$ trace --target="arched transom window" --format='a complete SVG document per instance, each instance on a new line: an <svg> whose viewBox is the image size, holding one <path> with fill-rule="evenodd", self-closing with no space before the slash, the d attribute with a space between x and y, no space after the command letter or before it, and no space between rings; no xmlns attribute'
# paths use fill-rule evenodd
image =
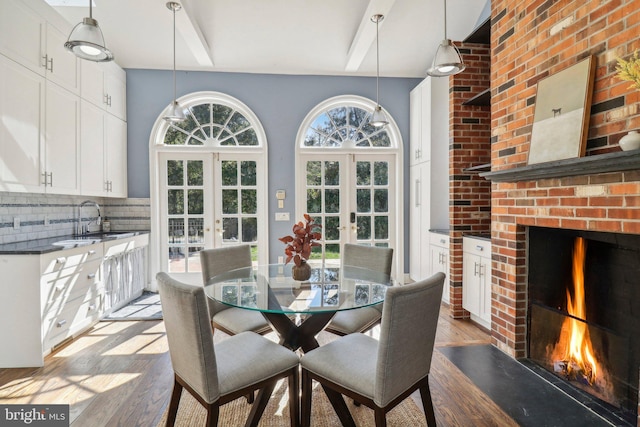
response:
<svg viewBox="0 0 640 427"><path fill-rule="evenodd" d="M177 145L232 146L259 146L259 140L250 120L237 110L230 106L217 103L207 102L188 107L187 120L180 123L170 125L163 140L165 145Z"/></svg>
<svg viewBox="0 0 640 427"><path fill-rule="evenodd" d="M371 112L358 106L352 105L342 105L333 107L329 107L320 112L314 117L305 134L304 147L322 147L326 148L337 147L391 147L391 140L386 130L377 128L370 124Z"/></svg>

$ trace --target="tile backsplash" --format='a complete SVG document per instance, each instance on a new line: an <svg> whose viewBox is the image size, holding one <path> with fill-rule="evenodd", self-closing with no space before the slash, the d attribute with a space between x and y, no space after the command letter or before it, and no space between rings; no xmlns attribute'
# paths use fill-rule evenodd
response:
<svg viewBox="0 0 640 427"><path fill-rule="evenodd" d="M102 219L108 218L111 222L111 231L134 230L150 230L150 202L149 198L129 199L117 199L96 197L0 192L0 244L74 234L78 220L78 205L86 200L92 200L100 206ZM82 213L84 222L96 220L97 212L95 208L89 205L84 207Z"/></svg>

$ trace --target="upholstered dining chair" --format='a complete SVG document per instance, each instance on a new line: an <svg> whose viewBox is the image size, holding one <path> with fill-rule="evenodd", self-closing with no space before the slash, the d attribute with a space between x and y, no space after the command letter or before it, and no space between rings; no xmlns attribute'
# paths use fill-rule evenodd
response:
<svg viewBox="0 0 640 427"><path fill-rule="evenodd" d="M324 386L339 392L374 410L376 427L386 426L386 413L410 395L416 389L420 390L427 425L436 426L428 379L434 345L445 275L440 272L424 280L403 286L392 287L387 290L382 315L380 336L379 341L365 334L357 333L344 336L305 354L301 357L302 375L302 427L310 426L312 380L316 380ZM338 399L339 406L351 417L343 399Z"/></svg>
<svg viewBox="0 0 640 427"><path fill-rule="evenodd" d="M299 414L298 393L298 372L299 358L295 353L253 332L245 332L229 337L214 345L207 300L203 287L186 284L173 279L165 273L158 273L157 280L162 306L171 362L175 377L166 426L174 426L183 387L207 409L207 426L217 426L220 406L261 388L258 401L253 406L246 425L257 426L271 394L278 380L288 377L291 426L297 426Z"/></svg>
<svg viewBox="0 0 640 427"><path fill-rule="evenodd" d="M212 316L211 320L214 327L230 335L234 335L246 331L251 331L260 334L271 332L271 328L260 312L225 305L208 297L209 310ZM203 283L206 284L209 278L236 269L252 266L250 245L239 245L209 249L200 251L200 257L202 269Z"/></svg>
<svg viewBox="0 0 640 427"><path fill-rule="evenodd" d="M343 274L348 271L349 266L366 268L390 277L393 255L393 248L358 245L354 244L345 244L343 248L342 259ZM359 332L365 332L380 323L381 315L383 304L378 304L373 306L337 312L324 330L342 336L352 333Z"/></svg>

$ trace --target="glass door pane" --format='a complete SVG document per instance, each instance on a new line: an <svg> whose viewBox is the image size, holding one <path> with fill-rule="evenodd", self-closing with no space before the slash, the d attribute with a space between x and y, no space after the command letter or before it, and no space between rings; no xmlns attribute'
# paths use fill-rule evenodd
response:
<svg viewBox="0 0 640 427"><path fill-rule="evenodd" d="M229 155L221 155L219 163L220 202L218 203L220 209L216 217L216 246L235 244L250 244L252 248L252 257L253 261L258 261L259 229L258 214L261 210L259 206L258 165L257 160L243 160L239 158L234 158Z"/></svg>
<svg viewBox="0 0 640 427"><path fill-rule="evenodd" d="M356 156L354 178L356 198L355 202L356 230L355 243L386 247L390 246L390 226L393 222L389 206L393 206L391 189L390 161L385 159L368 158L363 156Z"/></svg>
<svg viewBox="0 0 640 427"><path fill-rule="evenodd" d="M323 260L328 264L334 263L339 265L341 249L345 238L347 229L346 225L348 213L343 207L349 193L346 181L345 156L334 156L330 159L323 155L321 159L308 160L304 162L305 168L305 185L306 201L305 212L322 224L323 240L322 246L314 248L310 260Z"/></svg>
<svg viewBox="0 0 640 427"><path fill-rule="evenodd" d="M210 238L211 233L207 233L210 228L212 213L211 194L211 180L206 179L207 174L211 174L212 163L210 158L199 156L172 154L166 153L162 159L161 192L162 196L161 205L163 212L162 218L163 250L163 263L167 271L174 274L199 275L201 271L199 256L199 251L211 245Z"/></svg>

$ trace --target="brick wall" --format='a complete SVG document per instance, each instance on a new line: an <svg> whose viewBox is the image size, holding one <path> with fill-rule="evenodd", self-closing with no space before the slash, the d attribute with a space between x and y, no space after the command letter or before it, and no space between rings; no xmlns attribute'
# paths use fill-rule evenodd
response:
<svg viewBox="0 0 640 427"><path fill-rule="evenodd" d="M466 67L464 71L450 78L450 112L449 181L450 245L450 301L451 315L455 318L468 317L468 313L462 308L462 235L467 234L486 234L490 233L491 187L490 182L479 176L477 171L470 171L466 169L490 163L491 159L491 150L489 145L491 117L491 109L489 105L467 105L463 103L490 87L490 50L489 45L465 43L457 43Z"/></svg>
<svg viewBox="0 0 640 427"><path fill-rule="evenodd" d="M492 0L491 127L491 164L494 171L526 165L533 120L537 82L542 78L556 73L593 54L596 61L596 75L587 144L587 156L620 151L618 140L629 131L640 129L640 91L629 88L629 82L622 82L615 77L616 57L628 58L640 45L640 0L561 1L545 0L522 2L514 0ZM593 230L640 234L640 170L515 182L493 182L491 197L492 271L492 338L494 345L516 358L526 356L526 300L527 296L526 245L526 227L531 225L582 230Z"/></svg>

